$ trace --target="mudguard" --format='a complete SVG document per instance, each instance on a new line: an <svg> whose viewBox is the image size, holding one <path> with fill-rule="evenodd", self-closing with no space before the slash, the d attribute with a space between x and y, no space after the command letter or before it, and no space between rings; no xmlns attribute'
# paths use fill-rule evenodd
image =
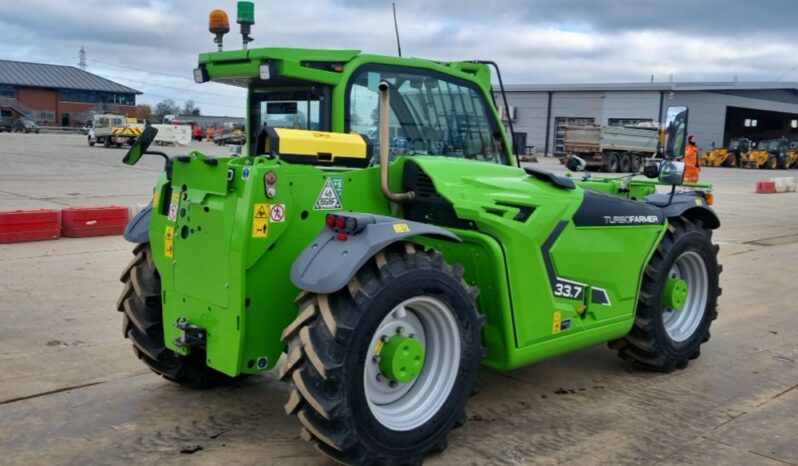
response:
<svg viewBox="0 0 798 466"><path fill-rule="evenodd" d="M315 239L298 257L293 263L290 277L293 284L299 288L316 293L332 293L344 287L359 269L375 254L389 245L405 238L420 235L432 235L450 239L460 242L460 238L444 229L436 226L386 216L351 213L342 213L345 217L355 217L361 225L366 224L365 228L353 235L346 235L326 226Z"/></svg>
<svg viewBox="0 0 798 466"><path fill-rule="evenodd" d="M720 225L720 221L714 210L708 206L703 191L682 191L674 194L672 201L668 203L670 197L670 193L656 193L645 197L644 200L649 203L658 206L668 218L683 216L700 220L704 226L710 229L717 229Z"/></svg>
<svg viewBox="0 0 798 466"><path fill-rule="evenodd" d="M149 242L149 231L152 206L151 201L147 206L138 213L128 224L125 229L124 234L125 240L135 244L140 244Z"/></svg>

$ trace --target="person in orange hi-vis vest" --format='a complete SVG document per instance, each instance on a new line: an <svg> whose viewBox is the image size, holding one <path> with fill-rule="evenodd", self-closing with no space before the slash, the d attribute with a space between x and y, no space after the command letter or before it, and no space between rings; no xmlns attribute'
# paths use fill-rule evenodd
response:
<svg viewBox="0 0 798 466"><path fill-rule="evenodd" d="M690 135L688 138L688 144L686 145L684 158L685 168L684 182L689 183L697 183L699 179L700 169L700 161L698 156L698 152L694 135Z"/></svg>

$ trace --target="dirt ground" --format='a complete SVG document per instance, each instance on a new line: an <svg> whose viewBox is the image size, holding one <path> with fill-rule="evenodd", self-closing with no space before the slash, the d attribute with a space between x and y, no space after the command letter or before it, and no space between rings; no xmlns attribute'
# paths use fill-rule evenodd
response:
<svg viewBox="0 0 798 466"><path fill-rule="evenodd" d="M427 460L430 465L622 464L695 465L798 465L798 315L790 303L798 300L796 281L798 257L798 194L753 195L755 180L776 176L798 176L798 170L772 172L711 167L702 171L702 181L716 183L716 207L723 225L715 234L724 268L718 320L700 358L673 375L643 372L624 363L603 345L506 373L481 370L482 390L468 405L469 422L449 435L449 449ZM0 245L0 464L82 464L318 465L329 464L299 437L299 423L282 412L289 388L270 374L254 377L235 387L203 391L190 391L158 378L137 361L121 333L122 321L114 306L121 287L117 277L129 259L131 247L120 236ZM81 136L0 134L0 210L66 206L146 203L161 165L154 157L133 168L121 166L122 149L89 148ZM201 142L196 146L218 155L223 149ZM538 166L561 171L557 163L545 158Z"/></svg>

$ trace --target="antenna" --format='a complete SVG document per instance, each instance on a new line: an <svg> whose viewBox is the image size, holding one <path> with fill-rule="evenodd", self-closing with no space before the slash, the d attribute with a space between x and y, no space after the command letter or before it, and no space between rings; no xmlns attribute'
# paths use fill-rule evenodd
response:
<svg viewBox="0 0 798 466"><path fill-rule="evenodd" d="M79 66L81 70L85 71L87 67L86 58L86 52L84 46L81 46L80 50L79 51Z"/></svg>
<svg viewBox="0 0 798 466"><path fill-rule="evenodd" d="M396 13L396 7L394 2L392 2L393 12L393 16L395 28L396 38L397 42L398 56L402 57L400 38L399 34L397 18Z"/></svg>

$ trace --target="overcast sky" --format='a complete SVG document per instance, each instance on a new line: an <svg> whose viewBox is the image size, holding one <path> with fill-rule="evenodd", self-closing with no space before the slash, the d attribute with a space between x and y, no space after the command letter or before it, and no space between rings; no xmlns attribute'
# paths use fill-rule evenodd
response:
<svg viewBox="0 0 798 466"><path fill-rule="evenodd" d="M397 8L404 55L442 60L490 59L499 63L507 83L626 82L667 81L672 74L675 81L730 81L736 76L741 81L798 81L798 0L657 0L462 0L397 0ZM215 49L207 29L207 13L214 8L226 8L234 23L236 2L228 0L0 0L0 59L77 65L80 46L85 46L90 71L144 92L138 101L153 104L170 97L180 104L192 97L206 114L243 115L243 92L231 87L211 84L195 85L191 77L198 53ZM396 54L390 1L368 0L256 0L256 23L253 28L254 46L292 46L316 48L353 48L380 54ZM227 48L239 48L241 41L235 23L226 38Z"/></svg>

